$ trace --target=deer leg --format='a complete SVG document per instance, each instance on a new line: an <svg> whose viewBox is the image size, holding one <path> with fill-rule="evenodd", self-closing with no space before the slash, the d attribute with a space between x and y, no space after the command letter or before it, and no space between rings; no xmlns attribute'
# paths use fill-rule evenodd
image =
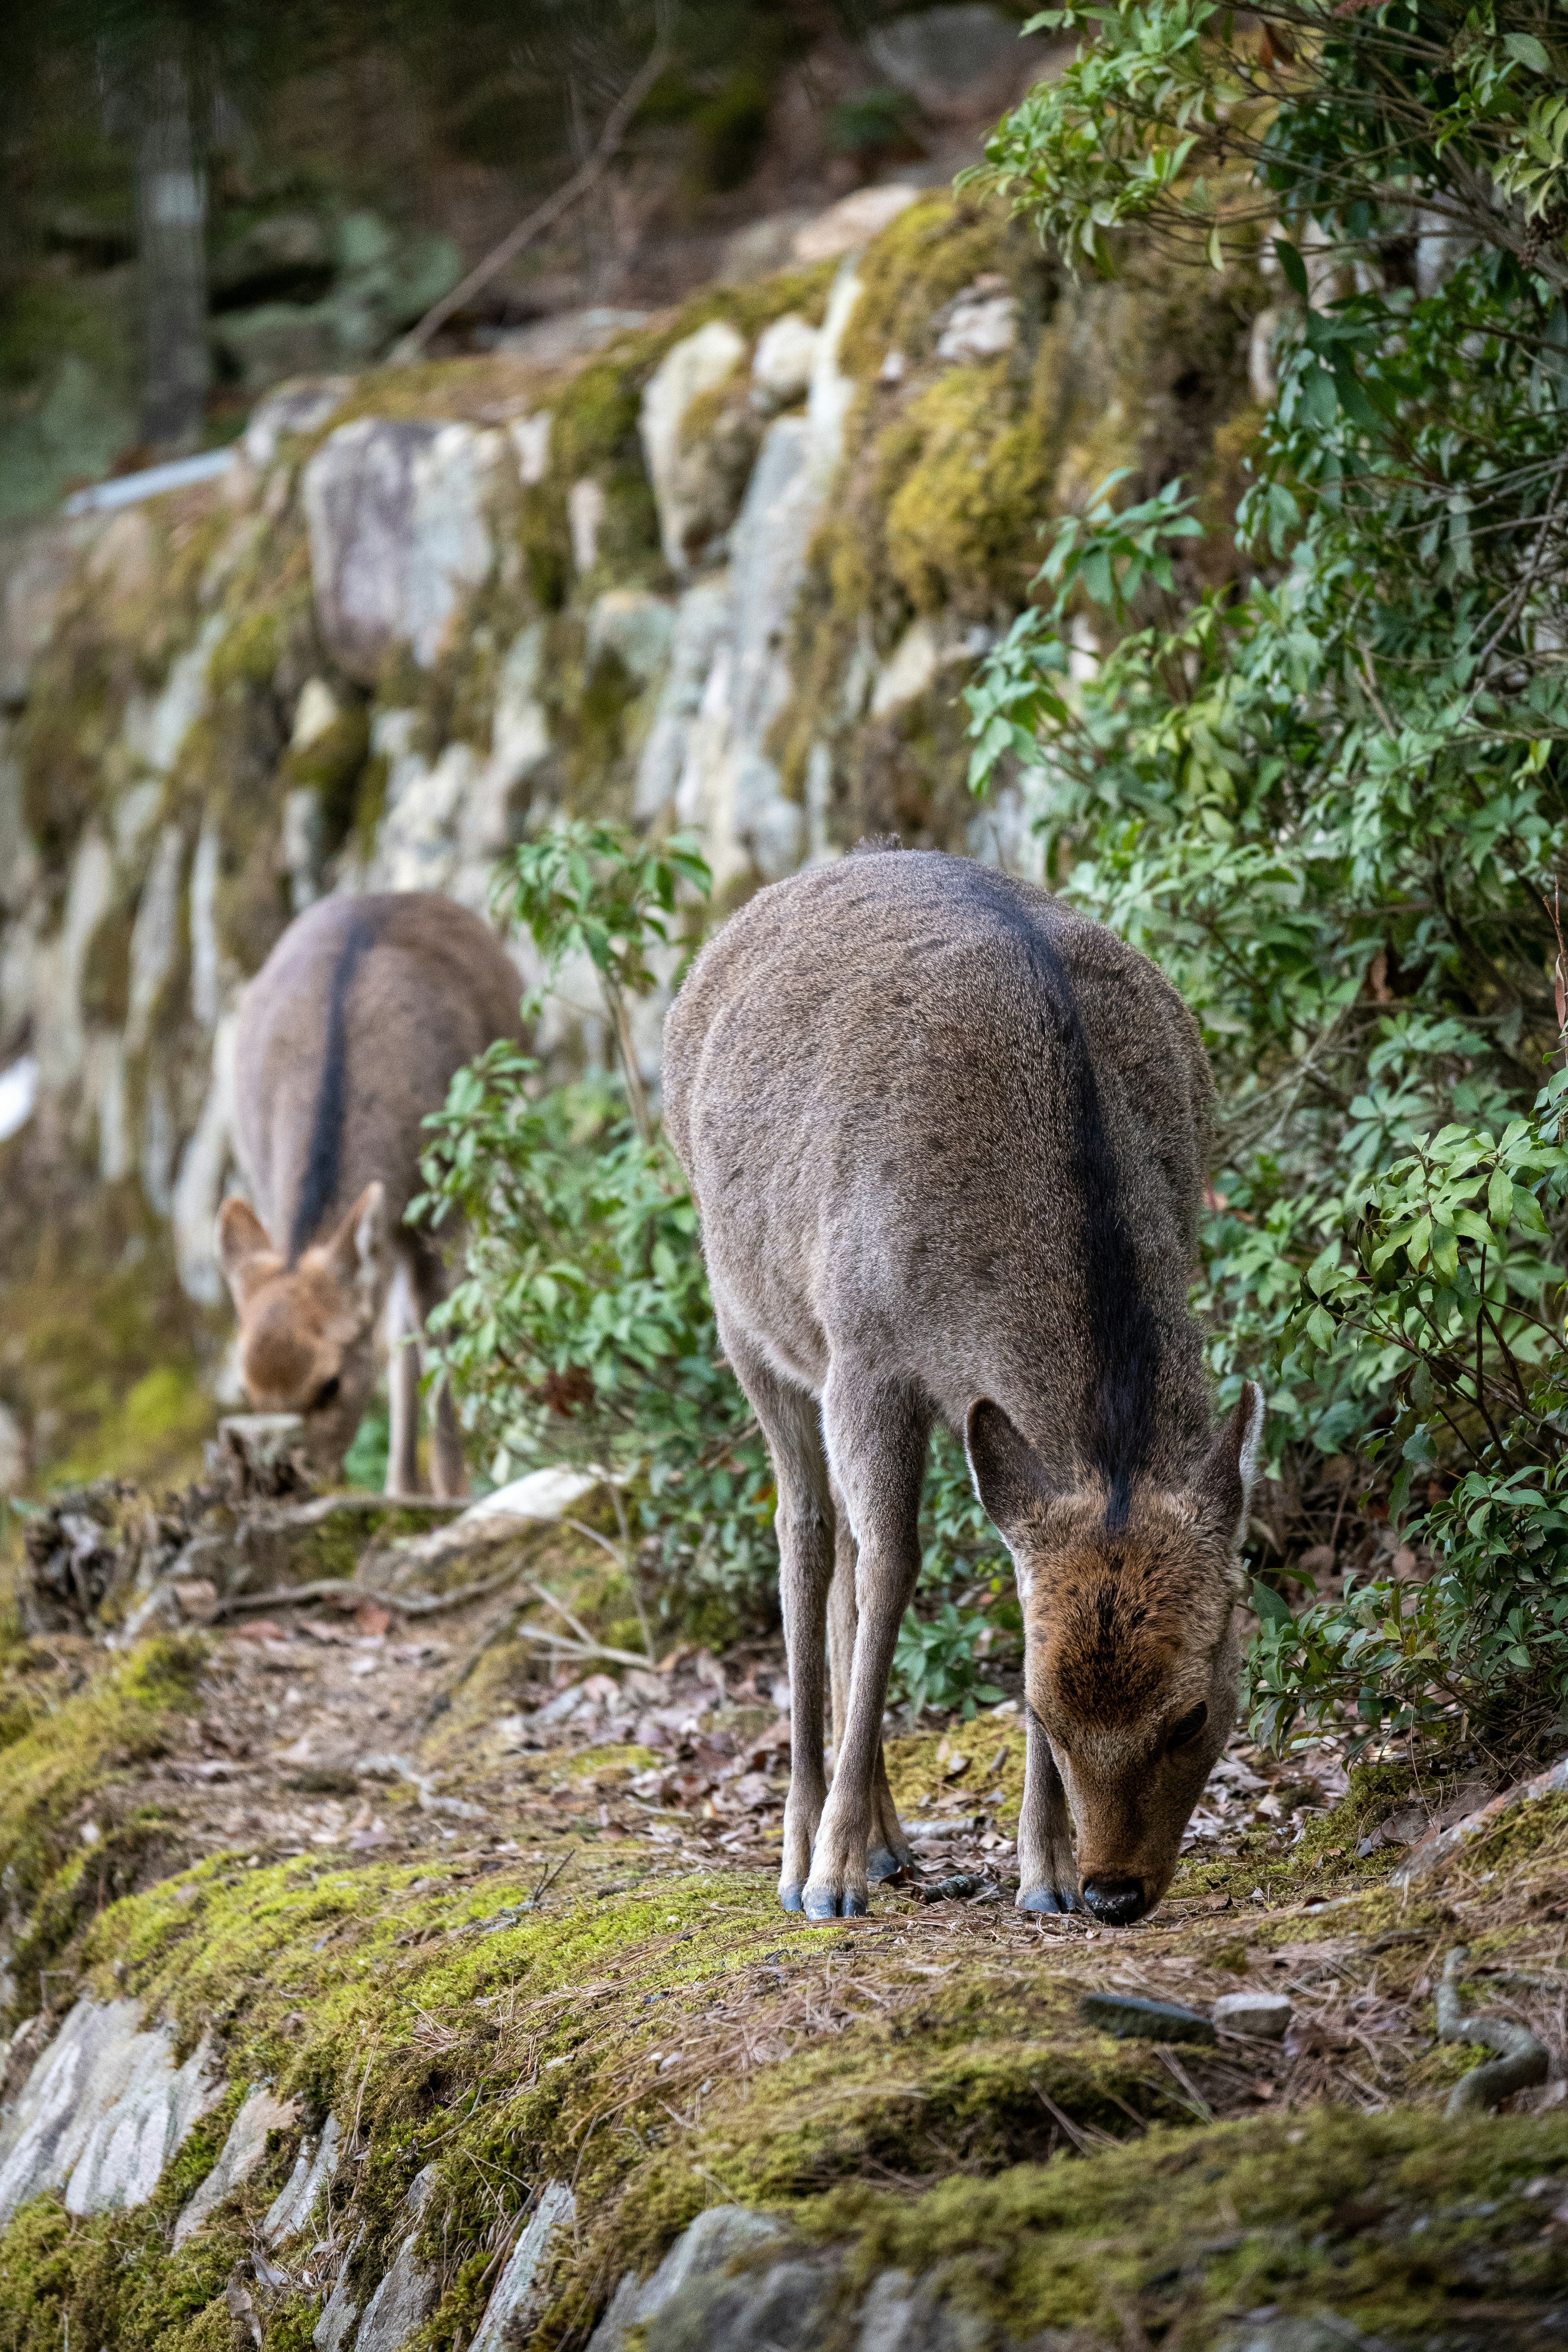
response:
<svg viewBox="0 0 1568 2352"><path fill-rule="evenodd" d="M846 1504L858 1547L857 1621L843 1731L837 1749L833 1784L821 1816L804 1900L806 1916L815 1920L863 1915L868 1907L868 1849L874 1834L885 1835L879 1779L882 1719L894 1647L919 1569L918 1517L931 1414L928 1403L911 1389L875 1382L857 1364L835 1360L823 1396L823 1428L836 1484Z"/></svg>
<svg viewBox="0 0 1568 2352"><path fill-rule="evenodd" d="M824 1731L827 1601L833 1570L833 1506L816 1400L781 1379L748 1338L727 1327L721 1315L720 1333L725 1353L757 1414L773 1463L778 1496L775 1523L780 1552L780 1589L791 1696L791 1779L786 1804L779 1894L784 1908L799 1912L826 1792Z"/></svg>
<svg viewBox="0 0 1568 2352"><path fill-rule="evenodd" d="M829 1601L828 1633L835 1756L844 1738L847 1717L850 1676L858 1620L855 1589L858 1568L858 1550L844 1498L836 1489L833 1496L837 1520L834 1574ZM867 1867L869 1884L894 1877L912 1864L913 1854L900 1824L887 1772L883 1745L879 1738L873 1780L873 1822Z"/></svg>
<svg viewBox="0 0 1568 2352"><path fill-rule="evenodd" d="M413 1496L418 1493L417 1441L419 1420L419 1363L416 1318L407 1270L400 1258L390 1289L387 1307L388 1376L390 1432L385 1491L390 1496Z"/></svg>
<svg viewBox="0 0 1568 2352"><path fill-rule="evenodd" d="M431 1452L432 1484L436 1496L448 1500L467 1496L468 1488L460 1428L448 1380L442 1376L436 1389L432 1407ZM447 1294L446 1270L439 1258L430 1250L419 1249L413 1255L411 1287L417 1327L422 1332L428 1315Z"/></svg>
<svg viewBox="0 0 1568 2352"><path fill-rule="evenodd" d="M1065 1788L1047 1735L1031 1708L1026 1710L1025 1787L1020 1812L1017 1839L1020 1882L1016 1908L1041 1913L1068 1913L1081 1908Z"/></svg>

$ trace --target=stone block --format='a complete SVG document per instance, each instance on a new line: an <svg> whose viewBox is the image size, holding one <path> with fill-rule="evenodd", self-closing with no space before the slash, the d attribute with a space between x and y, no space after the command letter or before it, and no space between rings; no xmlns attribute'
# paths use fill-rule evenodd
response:
<svg viewBox="0 0 1568 2352"><path fill-rule="evenodd" d="M1287 1996L1264 1990L1243 1990L1220 1997L1212 2006L1211 2016L1216 2027L1271 2040L1282 2040L1293 2013L1293 2004Z"/></svg>
<svg viewBox="0 0 1568 2352"><path fill-rule="evenodd" d="M0 2129L0 2228L32 2196L61 2189L68 2211L79 2215L146 2203L169 2160L197 2119L221 2096L222 2085L206 2037L181 2065L174 2065L173 2035L166 2026L143 2028L141 2003L130 1999L101 2005L84 1996L36 2062Z"/></svg>

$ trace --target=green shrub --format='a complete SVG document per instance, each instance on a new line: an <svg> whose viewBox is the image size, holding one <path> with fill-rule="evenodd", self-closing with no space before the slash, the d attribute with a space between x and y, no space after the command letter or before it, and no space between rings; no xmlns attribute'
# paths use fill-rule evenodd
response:
<svg viewBox="0 0 1568 2352"><path fill-rule="evenodd" d="M1260 221L1280 221L1278 379L1238 521L1249 576L1215 588L1190 557L1200 522L1178 483L1116 509L1119 481L1058 532L1036 594L970 690L976 787L1005 762L1022 778L1054 880L1159 961L1202 1020L1219 1084L1218 1161L1197 1292L1225 1400L1248 1370L1267 1374L1273 1464L1286 1494L1321 1478L1324 1458L1354 1451L1364 1503L1436 1559L1426 1582L1373 1577L1294 1613L1265 1581L1251 1669L1255 1727L1279 1739L1297 1717L1350 1720L1363 1737L1489 1715L1516 1737L1568 1690L1568 1540L1559 1459L1568 1380L1562 1329L1564 1075L1542 1082L1562 1040L1562 960L1551 881L1568 857L1568 549L1562 522L1568 293L1547 12L1521 0L1478 17L1449 5L1353 11L1265 9L1245 22L1194 0L1116 5L1055 14L1095 35L1060 80L1036 90L992 142L989 173L1069 259L1114 271L1131 222L1201 265L1255 251ZM1411 241L1424 204L1462 227L1436 282L1418 290ZM1364 92L1379 89L1374 150Z"/></svg>

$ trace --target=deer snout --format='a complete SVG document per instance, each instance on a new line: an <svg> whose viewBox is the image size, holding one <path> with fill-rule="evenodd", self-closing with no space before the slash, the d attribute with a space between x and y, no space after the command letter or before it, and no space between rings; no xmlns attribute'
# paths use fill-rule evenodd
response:
<svg viewBox="0 0 1568 2352"><path fill-rule="evenodd" d="M1130 1925L1143 1916L1150 1906L1143 1879L1092 1875L1082 1882L1081 1892L1084 1902L1094 1917L1103 1924L1121 1927Z"/></svg>

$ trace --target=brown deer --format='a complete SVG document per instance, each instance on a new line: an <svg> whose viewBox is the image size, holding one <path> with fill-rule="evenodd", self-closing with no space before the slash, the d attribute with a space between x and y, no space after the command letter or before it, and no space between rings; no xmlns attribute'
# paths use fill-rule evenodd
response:
<svg viewBox="0 0 1568 2352"><path fill-rule="evenodd" d="M520 980L497 939L478 917L443 896L414 892L324 899L291 923L245 994L237 1044L236 1087L238 1135L258 1205L231 1196L218 1213L218 1254L238 1312L240 1376L255 1410L303 1413L305 1453L321 1475L336 1475L375 1382L382 1323L391 1348L389 1493L417 1491L418 1333L447 1286L442 1261L431 1239L403 1225L404 1213L417 1187L423 1118L444 1105L451 1076L498 1037L520 1035ZM431 1446L433 1486L441 1496L466 1491L461 1441L451 1397L444 1383L436 1398Z"/></svg>
<svg viewBox="0 0 1568 2352"><path fill-rule="evenodd" d="M1155 1904L1173 1873L1186 1821L1235 1717L1240 1549L1261 1432L1262 1398L1251 1384L1216 1435L1187 1291L1208 1139L1213 1085L1194 1020L1148 960L1045 891L968 860L933 853L866 851L762 890L698 957L666 1024L665 1118L697 1199L721 1343L759 1416L773 1458L794 1721L780 1897L815 1920L864 1913L868 1885L910 1861L881 1758L882 1718L895 1642L919 1570L918 1521L929 1434L938 1418L964 1436L974 1486L1014 1557L1025 1614L1026 1788L1018 1834L1021 1907L1131 1922ZM823 1773L824 1668L831 1588L836 1753L831 1790Z"/></svg>

